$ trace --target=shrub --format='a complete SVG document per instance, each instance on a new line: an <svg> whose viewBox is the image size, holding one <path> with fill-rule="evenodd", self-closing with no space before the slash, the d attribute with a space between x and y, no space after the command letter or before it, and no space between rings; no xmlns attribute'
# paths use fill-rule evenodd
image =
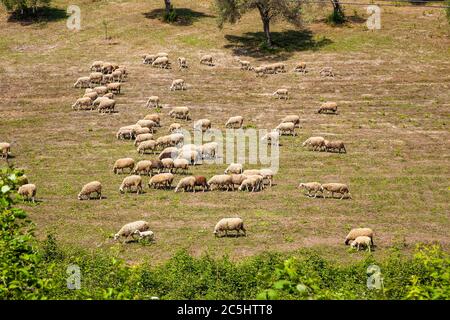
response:
<svg viewBox="0 0 450 320"><path fill-rule="evenodd" d="M1 0L1 1L7 10L13 12L17 12L23 14L31 12L29 11L35 12L37 8L42 7L48 6L50 4L51 0Z"/></svg>

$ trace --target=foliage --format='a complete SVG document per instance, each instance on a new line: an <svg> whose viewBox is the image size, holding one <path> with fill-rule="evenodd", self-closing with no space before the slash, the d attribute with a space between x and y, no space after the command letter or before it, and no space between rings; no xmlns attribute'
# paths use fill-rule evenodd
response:
<svg viewBox="0 0 450 320"><path fill-rule="evenodd" d="M346 18L344 12L340 3L339 0L331 0L331 1L333 8L333 12L329 15L327 17L327 23L336 25L343 24L346 20Z"/></svg>
<svg viewBox="0 0 450 320"><path fill-rule="evenodd" d="M33 13L35 12L37 8L47 6L50 4L51 0L0 0L8 11L24 13L29 13L30 9Z"/></svg>
<svg viewBox="0 0 450 320"><path fill-rule="evenodd" d="M450 0L446 0L445 3L446 7L447 5L446 11L446 15L449 22L450 24Z"/></svg>
<svg viewBox="0 0 450 320"><path fill-rule="evenodd" d="M175 9L171 6L169 12L165 11L163 14L162 20L165 22L169 23L173 23L177 21L178 19L178 15Z"/></svg>

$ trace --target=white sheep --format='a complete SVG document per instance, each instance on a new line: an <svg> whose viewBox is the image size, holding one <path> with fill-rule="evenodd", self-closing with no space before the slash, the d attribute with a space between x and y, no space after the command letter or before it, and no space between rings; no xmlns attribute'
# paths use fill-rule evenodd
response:
<svg viewBox="0 0 450 320"><path fill-rule="evenodd" d="M19 187L18 192L19 195L25 198L24 199L24 200L28 200L31 199L31 200L34 204L37 189L35 184L33 184L27 183L29 184L25 184Z"/></svg>
<svg viewBox="0 0 450 320"><path fill-rule="evenodd" d="M143 120L150 120L156 123L156 124L159 128L161 126L160 121L161 123L160 115L156 113L151 113L153 114L147 114L144 118Z"/></svg>
<svg viewBox="0 0 450 320"><path fill-rule="evenodd" d="M173 80L171 85L169 89L171 90L169 91L181 90L185 90L185 81L182 79L177 79Z"/></svg>
<svg viewBox="0 0 450 320"><path fill-rule="evenodd" d="M175 192L177 192L180 190L187 191L191 191L195 192L195 186L196 178L193 176L189 176L180 180L175 189Z"/></svg>
<svg viewBox="0 0 450 320"><path fill-rule="evenodd" d="M324 148L325 144L325 139L322 137L319 136L315 137L311 137L304 141L302 145L304 147L312 147L312 150L315 151L317 150L320 151Z"/></svg>
<svg viewBox="0 0 450 320"><path fill-rule="evenodd" d="M136 189L137 195L141 192L143 192L142 183L142 178L138 175L130 175L132 176L125 177L122 182L122 183L119 188L119 193L123 193L128 190L132 191L133 187Z"/></svg>
<svg viewBox="0 0 450 320"><path fill-rule="evenodd" d="M243 233L245 237L246 235L246 230L244 226L243 220L240 218L222 218L216 225L213 233L216 237L219 236L219 232L224 232L226 237L227 235L228 237L228 231L236 231L236 235L239 235L242 230Z"/></svg>
<svg viewBox="0 0 450 320"><path fill-rule="evenodd" d="M108 92L111 92L115 94L120 94L121 90L121 83L119 82L114 82L112 83L108 83L106 86L108 90Z"/></svg>
<svg viewBox="0 0 450 320"><path fill-rule="evenodd" d="M193 126L194 130L196 130L204 132L211 128L211 121L208 119L200 119L196 121Z"/></svg>
<svg viewBox="0 0 450 320"><path fill-rule="evenodd" d="M215 158L218 151L219 145L217 142L213 141L214 142L209 142L202 145L201 148L201 155L203 159L213 159Z"/></svg>
<svg viewBox="0 0 450 320"><path fill-rule="evenodd" d="M95 193L96 194L96 198L101 199L102 195L102 184L98 181L93 181L84 185L78 195L78 199L81 200L88 198L86 199L91 199L91 195Z"/></svg>
<svg viewBox="0 0 450 320"><path fill-rule="evenodd" d="M83 97L88 97L92 100L90 101L93 101L98 98L98 94L94 91L95 92L91 92L85 93Z"/></svg>
<svg viewBox="0 0 450 320"><path fill-rule="evenodd" d="M158 108L159 106L159 97L157 96L150 96L148 99L146 104L145 107L154 107Z"/></svg>
<svg viewBox="0 0 450 320"><path fill-rule="evenodd" d="M99 87L94 87L93 89L99 96L102 95L106 95L108 92L108 88L105 86L97 86Z"/></svg>
<svg viewBox="0 0 450 320"><path fill-rule="evenodd" d="M172 184L174 177L175 176L171 173L159 173L152 177L149 182L148 186L151 188L151 187L158 188L170 188Z"/></svg>
<svg viewBox="0 0 450 320"><path fill-rule="evenodd" d="M321 113L330 113L337 114L338 112L337 107L338 109L337 103L332 101L327 101L329 102L324 102L321 106L318 111L319 115Z"/></svg>
<svg viewBox="0 0 450 320"><path fill-rule="evenodd" d="M307 72L306 67L306 63L301 61L301 62L296 63L296 64L293 71L296 72L306 74Z"/></svg>
<svg viewBox="0 0 450 320"><path fill-rule="evenodd" d="M226 128L232 128L237 129L242 127L243 123L243 117L241 116L235 116L229 118L225 125Z"/></svg>
<svg viewBox="0 0 450 320"><path fill-rule="evenodd" d="M263 184L269 184L270 188L273 185L274 173L271 169L267 168L262 168L264 169L260 169L260 175L262 176L263 180Z"/></svg>
<svg viewBox="0 0 450 320"><path fill-rule="evenodd" d="M167 147L159 154L158 159L163 160L161 159L167 158L176 159L178 156L179 152L178 148L174 147Z"/></svg>
<svg viewBox="0 0 450 320"><path fill-rule="evenodd" d="M290 122L294 123L295 127L300 127L300 117L296 115L289 115L285 117L281 120L281 123L285 123Z"/></svg>
<svg viewBox="0 0 450 320"><path fill-rule="evenodd" d="M158 124L152 120L141 119L136 122L136 125L138 125L142 127L145 127L149 129L151 133L154 133Z"/></svg>
<svg viewBox="0 0 450 320"><path fill-rule="evenodd" d="M91 65L90 69L91 71L95 71L97 72L101 71L101 68L103 64L103 61L94 61Z"/></svg>
<svg viewBox="0 0 450 320"><path fill-rule="evenodd" d="M232 190L234 190L234 186L230 175L224 175L226 174L222 175L216 175L214 176L207 182L208 184L211 188L211 190L213 190L213 186L215 186L219 189L222 188L226 188L227 191Z"/></svg>
<svg viewBox="0 0 450 320"><path fill-rule="evenodd" d="M99 113L104 112L110 112L108 113L114 112L116 101L111 99L105 99L101 101L100 102L98 106L98 111Z"/></svg>
<svg viewBox="0 0 450 320"><path fill-rule="evenodd" d="M111 83L115 80L114 79L112 74L102 74L102 81L101 79L100 84L104 85L110 83Z"/></svg>
<svg viewBox="0 0 450 320"><path fill-rule="evenodd" d="M373 244L371 238L366 236L359 236L354 240L352 241L351 246L353 248L357 247L356 248L358 252L362 246L363 247L368 248L369 252L371 252L371 248Z"/></svg>
<svg viewBox="0 0 450 320"><path fill-rule="evenodd" d="M179 57L178 59L179 67L180 71L182 69L187 69L188 67L187 61L186 58L182 57Z"/></svg>
<svg viewBox="0 0 450 320"><path fill-rule="evenodd" d="M180 123L172 123L172 125L171 123L168 130L170 134L171 133L179 131L182 127Z"/></svg>
<svg viewBox="0 0 450 320"><path fill-rule="evenodd" d="M136 164L132 171L133 174L142 175L150 175L150 174L152 170L152 161L148 160L141 160Z"/></svg>
<svg viewBox="0 0 450 320"><path fill-rule="evenodd" d="M290 122L283 122L285 123L281 123L274 129L277 131L282 135L286 134L294 136L296 135L295 128L296 128L294 123Z"/></svg>
<svg viewBox="0 0 450 320"><path fill-rule="evenodd" d="M346 150L344 142L340 140L332 141L325 140L325 150L328 152L333 152L338 151L336 152L341 153L341 151L346 154Z"/></svg>
<svg viewBox="0 0 450 320"><path fill-rule="evenodd" d="M103 74L100 72L91 72L89 76L90 80L90 84L100 84L102 82L103 78Z"/></svg>
<svg viewBox="0 0 450 320"><path fill-rule="evenodd" d="M280 134L278 131L274 130L264 135L261 139L261 141L265 142L266 140L267 144L274 145L279 145L279 140Z"/></svg>
<svg viewBox="0 0 450 320"><path fill-rule="evenodd" d="M144 239L148 241L150 241L154 240L154 234L153 232L149 230L145 231L135 230L135 232L133 234L133 239L136 234L139 238L140 239Z"/></svg>
<svg viewBox="0 0 450 320"><path fill-rule="evenodd" d="M323 192L321 184L317 182L310 182L308 183L300 183L298 186L299 189L303 189L302 188L308 191L307 195L310 197L313 196L310 192L314 192L314 198L316 198L318 192Z"/></svg>
<svg viewBox="0 0 450 320"><path fill-rule="evenodd" d="M146 141L153 140L154 137L153 134L149 133L146 133L142 134L138 134L135 139L134 144L134 146L138 146L141 142Z"/></svg>
<svg viewBox="0 0 450 320"><path fill-rule="evenodd" d="M135 233L136 229L142 232L149 230L149 226L148 222L144 221L133 221L135 222L128 223L123 226L122 227L114 236L114 240L116 240L120 238L118 237L123 237L127 238Z"/></svg>
<svg viewBox="0 0 450 320"><path fill-rule="evenodd" d="M178 170L179 169L183 171L185 174L189 169L189 161L185 159L180 159L178 158L173 160L173 171L175 174Z"/></svg>
<svg viewBox="0 0 450 320"><path fill-rule="evenodd" d="M263 187L263 177L260 175L250 175L245 179L244 179L239 187L239 191L252 191L250 192L260 191Z"/></svg>
<svg viewBox="0 0 450 320"><path fill-rule="evenodd" d="M288 100L288 94L289 96L288 89L283 88L281 89L277 89L272 95L279 99L283 99Z"/></svg>
<svg viewBox="0 0 450 320"><path fill-rule="evenodd" d="M116 160L113 167L113 172L114 174L118 174L120 169L121 174L122 173L125 172L122 170L126 169L129 169L131 173L135 165L135 163L134 159L130 158L122 158L117 160Z"/></svg>
<svg viewBox="0 0 450 320"><path fill-rule="evenodd" d="M160 160L163 166L163 169L166 170L171 173L173 169L174 165L174 160L170 158L165 158Z"/></svg>
<svg viewBox="0 0 450 320"><path fill-rule="evenodd" d="M200 60L200 64L204 64L210 66L214 66L213 62L213 58L212 55L206 55L202 56Z"/></svg>
<svg viewBox="0 0 450 320"><path fill-rule="evenodd" d="M87 88L90 87L90 78L88 77L79 77L75 83L74 83L73 87Z"/></svg>
<svg viewBox="0 0 450 320"><path fill-rule="evenodd" d="M170 67L170 63L168 57L157 57L152 63L152 67L157 67L167 69Z"/></svg>
<svg viewBox="0 0 450 320"><path fill-rule="evenodd" d="M373 239L374 233L372 229L370 228L353 228L347 235L345 239L345 245L348 245L349 242L356 239L357 237L361 236L365 236L370 238L373 245Z"/></svg>
<svg viewBox="0 0 450 320"><path fill-rule="evenodd" d="M225 169L224 173L227 174L241 174L243 171L243 165L239 163L232 163Z"/></svg>
<svg viewBox="0 0 450 320"><path fill-rule="evenodd" d="M188 160L190 164L195 165L200 161L200 155L198 151L194 150L184 150L182 149L178 156L178 159L184 159Z"/></svg>
<svg viewBox="0 0 450 320"><path fill-rule="evenodd" d="M156 149L157 145L157 141L153 140L145 140L138 144L137 151L138 153L143 155L144 154L148 152L146 151L152 151L153 153Z"/></svg>
<svg viewBox="0 0 450 320"><path fill-rule="evenodd" d="M83 97L78 99L77 99L75 103L71 106L73 110L79 110L83 107L89 107L93 106L93 102L90 97Z"/></svg>
<svg viewBox="0 0 450 320"><path fill-rule="evenodd" d="M6 142L1 142L0 145L0 157L3 158L7 159L10 153L11 149L11 144Z"/></svg>
<svg viewBox="0 0 450 320"><path fill-rule="evenodd" d="M326 77L334 77L335 75L333 71L332 67L325 67L323 68L319 71L319 72L321 76Z"/></svg>
<svg viewBox="0 0 450 320"><path fill-rule="evenodd" d="M322 184L322 190L331 193L332 198L334 198L334 193L342 194L341 195L341 201L347 194L347 198L351 199L351 194L350 194L348 186L346 184L338 183L329 183L325 184Z"/></svg>
<svg viewBox="0 0 450 320"><path fill-rule="evenodd" d="M243 70L251 70L251 65L249 61L237 59L237 61L238 61L240 65L240 69Z"/></svg>

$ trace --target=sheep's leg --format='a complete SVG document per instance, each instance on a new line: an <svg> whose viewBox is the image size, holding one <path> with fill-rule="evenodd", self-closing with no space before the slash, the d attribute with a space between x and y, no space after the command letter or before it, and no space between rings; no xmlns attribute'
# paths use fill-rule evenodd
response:
<svg viewBox="0 0 450 320"><path fill-rule="evenodd" d="M342 195L340 199L341 200L344 198L345 194L346 193L342 193Z"/></svg>

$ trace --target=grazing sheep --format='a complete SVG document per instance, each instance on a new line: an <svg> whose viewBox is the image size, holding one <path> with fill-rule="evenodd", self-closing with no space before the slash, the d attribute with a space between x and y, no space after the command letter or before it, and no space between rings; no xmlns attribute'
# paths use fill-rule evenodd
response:
<svg viewBox="0 0 450 320"><path fill-rule="evenodd" d="M344 153L346 153L346 149L343 141L340 140L332 141L325 140L325 150L328 152L333 152L338 151L336 152L341 153L341 151Z"/></svg>
<svg viewBox="0 0 450 320"><path fill-rule="evenodd" d="M121 83L119 82L114 82L112 83L108 83L106 87L108 88L108 92L111 92L115 94L120 94L121 90Z"/></svg>
<svg viewBox="0 0 450 320"><path fill-rule="evenodd" d="M169 112L169 116L173 118L188 120L189 120L189 108L187 107L175 107Z"/></svg>
<svg viewBox="0 0 450 320"><path fill-rule="evenodd" d="M203 176L195 176L194 193L195 191L195 187L199 186L200 188L201 186L203 193L204 191L209 189L209 186L205 177Z"/></svg>
<svg viewBox="0 0 450 320"><path fill-rule="evenodd" d="M313 152L314 151L318 150L319 151L323 149L325 145L325 139L322 137L311 137L309 138L303 142L302 146L305 147L312 147Z"/></svg>
<svg viewBox="0 0 450 320"><path fill-rule="evenodd" d="M74 83L73 87L78 88L76 87L85 88L89 88L90 86L90 78L88 77L79 77L75 83Z"/></svg>
<svg viewBox="0 0 450 320"><path fill-rule="evenodd" d="M177 159L179 152L178 148L174 147L168 147L161 151L161 152L158 157L161 160L165 158Z"/></svg>
<svg viewBox="0 0 450 320"><path fill-rule="evenodd" d="M169 89L171 90L169 91L181 90L185 90L185 81L182 79L177 79L173 80L171 85Z"/></svg>
<svg viewBox="0 0 450 320"><path fill-rule="evenodd" d="M263 65L264 66L261 66L253 68L253 70L255 71L257 78L258 76L262 76L267 73L268 73L268 71L267 66Z"/></svg>
<svg viewBox="0 0 450 320"><path fill-rule="evenodd" d="M10 143L5 142L1 142L0 145L0 157L3 158L7 159L10 153L11 145Z"/></svg>
<svg viewBox="0 0 450 320"><path fill-rule="evenodd" d="M159 106L159 97L157 96L150 96L148 99L146 104L145 107L154 107L158 108Z"/></svg>
<svg viewBox="0 0 450 320"><path fill-rule="evenodd" d="M270 188L273 184L274 172L270 169L266 168L264 169L260 169L260 175L262 176L263 180L263 185L265 184L269 184Z"/></svg>
<svg viewBox="0 0 450 320"><path fill-rule="evenodd" d="M182 127L180 123L172 123L172 125L171 123L168 130L170 134L171 133L172 133L180 130Z"/></svg>
<svg viewBox="0 0 450 320"><path fill-rule="evenodd" d="M181 151L178 156L178 159L184 159L188 160L190 164L195 165L199 162L200 158L200 155L198 151L194 150L181 150Z"/></svg>
<svg viewBox="0 0 450 320"><path fill-rule="evenodd" d="M114 112L115 108L115 104L116 104L115 100L110 99L106 99L99 102L98 109L99 113L104 112L110 112L108 113Z"/></svg>
<svg viewBox="0 0 450 320"><path fill-rule="evenodd" d="M153 132L157 129L155 129L158 125L157 123L152 120L148 120L142 119L137 121L136 125L138 125L142 127L145 127L149 129L151 133L155 133Z"/></svg>
<svg viewBox="0 0 450 320"><path fill-rule="evenodd" d="M104 74L110 74L112 73L114 68L112 64L108 62L104 62L101 67L101 72Z"/></svg>
<svg viewBox="0 0 450 320"><path fill-rule="evenodd" d="M123 193L128 190L132 191L133 187L136 189L137 195L141 192L143 192L142 183L142 178L138 175L130 175L132 176L125 177L122 182L122 183L119 188L119 193Z"/></svg>
<svg viewBox="0 0 450 320"><path fill-rule="evenodd" d="M357 237L362 236L366 236L370 238L372 242L372 244L374 243L373 240L374 233L372 229L370 228L353 228L348 234L345 239L345 245L348 245L349 242L355 240Z"/></svg>
<svg viewBox="0 0 450 320"><path fill-rule="evenodd" d="M183 171L183 173L186 173L189 169L189 161L185 159L179 158L175 159L174 158L173 167L173 171L175 174L178 170L179 169Z"/></svg>
<svg viewBox="0 0 450 320"><path fill-rule="evenodd" d="M138 239L144 239L148 241L150 241L154 240L154 233L151 231L150 230L146 231L135 230L132 235L134 239L135 234L136 235L140 238Z"/></svg>
<svg viewBox="0 0 450 320"><path fill-rule="evenodd" d="M321 69L319 73L322 77L334 77L335 75L333 71L332 67L325 67Z"/></svg>
<svg viewBox="0 0 450 320"><path fill-rule="evenodd" d="M101 97L112 99L114 98L114 94L111 92L105 94Z"/></svg>
<svg viewBox="0 0 450 320"><path fill-rule="evenodd" d="M191 191L195 192L195 184L196 178L193 176L187 176L189 177L182 178L177 185L175 189L175 192L177 192L180 190L187 191Z"/></svg>
<svg viewBox="0 0 450 320"><path fill-rule="evenodd" d="M243 123L243 117L241 116L235 116L229 118L225 125L226 128L232 128L237 129L242 127Z"/></svg>
<svg viewBox="0 0 450 320"><path fill-rule="evenodd" d="M165 158L160 160L163 166L163 169L166 170L171 173L174 166L174 160L170 158Z"/></svg>
<svg viewBox="0 0 450 320"><path fill-rule="evenodd" d="M166 57L157 57L152 63L152 67L157 67L167 69L169 69L170 65L169 59Z"/></svg>
<svg viewBox="0 0 450 320"><path fill-rule="evenodd" d="M91 99L91 101L93 101L98 98L98 94L94 91L95 92L91 92L85 93L83 97L87 97Z"/></svg>
<svg viewBox="0 0 450 320"><path fill-rule="evenodd" d="M91 199L91 195L95 193L97 199L101 199L102 188L102 184L98 181L93 181L84 185L78 195L78 199L80 200L87 199Z"/></svg>
<svg viewBox="0 0 450 320"><path fill-rule="evenodd" d="M91 98L87 97L83 97L78 99L77 99L75 103L71 106L73 110L79 110L83 107L89 107L93 106L93 102L92 102Z"/></svg>
<svg viewBox="0 0 450 320"><path fill-rule="evenodd" d="M257 169L247 169L242 172L242 174L248 176L257 175L261 175L261 170Z"/></svg>
<svg viewBox="0 0 450 320"><path fill-rule="evenodd" d="M361 247L366 248L368 248L369 252L371 252L371 248L373 244L371 238L366 236L359 236L354 240L352 241L351 246L353 248L357 247L357 251L359 251Z"/></svg>
<svg viewBox="0 0 450 320"><path fill-rule="evenodd" d="M120 238L118 237L123 237L127 238L135 233L136 229L142 232L149 230L149 226L148 222L142 221L133 221L135 222L128 223L123 226L114 236L114 240L116 240Z"/></svg>
<svg viewBox="0 0 450 320"><path fill-rule="evenodd" d="M225 169L224 173L227 174L241 174L243 171L243 165L239 163L232 163Z"/></svg>
<svg viewBox="0 0 450 320"><path fill-rule="evenodd" d="M207 182L211 189L212 191L214 186L218 187L216 188L218 189L222 188L226 188L227 191L232 190L234 190L234 186L230 175L224 175L215 175Z"/></svg>
<svg viewBox="0 0 450 320"><path fill-rule="evenodd" d="M149 133L145 133L143 134L138 134L135 139L134 146L138 146L141 142L152 140L153 140L154 137L153 134Z"/></svg>
<svg viewBox="0 0 450 320"><path fill-rule="evenodd" d="M237 61L238 61L240 65L240 69L243 70L251 70L251 65L249 61L248 61L237 59Z"/></svg>
<svg viewBox="0 0 450 320"><path fill-rule="evenodd" d="M113 81L120 82L124 81L123 80L123 71L119 69L118 69L114 71L113 71L111 75Z"/></svg>
<svg viewBox="0 0 450 320"><path fill-rule="evenodd" d="M179 57L178 59L179 67L180 71L182 69L187 69L188 67L187 61L186 58L182 57Z"/></svg>
<svg viewBox="0 0 450 320"><path fill-rule="evenodd" d="M126 67L124 66L119 66L119 68L114 71L120 71L121 73L121 80L126 79L128 75L128 72Z"/></svg>
<svg viewBox="0 0 450 320"><path fill-rule="evenodd" d="M246 178L247 180L247 176L242 174L231 174L231 178L232 180L233 186L235 186L239 187Z"/></svg>
<svg viewBox="0 0 450 320"><path fill-rule="evenodd" d="M108 88L105 86L97 86L99 87L94 87L93 89L99 96L102 95L102 96L107 94L108 92Z"/></svg>
<svg viewBox="0 0 450 320"><path fill-rule="evenodd" d="M281 123L285 123L290 122L294 123L295 127L299 128L300 126L300 117L296 115L289 115L285 117L281 120Z"/></svg>
<svg viewBox="0 0 450 320"><path fill-rule="evenodd" d="M213 159L215 158L218 151L219 146L217 142L210 142L202 145L201 148L200 153L201 151L201 157L204 159Z"/></svg>
<svg viewBox="0 0 450 320"><path fill-rule="evenodd" d="M145 127L140 127L135 129L135 134L136 136L142 134L150 134L151 130L149 128Z"/></svg>
<svg viewBox="0 0 450 320"><path fill-rule="evenodd" d="M263 181L263 177L259 175L249 175L251 176L247 176L247 178L243 180L238 190L241 191L249 191L253 192L262 190Z"/></svg>
<svg viewBox="0 0 450 320"><path fill-rule="evenodd" d="M35 197L37 189L35 184L25 184L21 186L20 186L18 190L18 194L23 197L26 200L32 199L31 200L34 204L35 200Z"/></svg>
<svg viewBox="0 0 450 320"><path fill-rule="evenodd" d="M95 108L99 106L102 101L112 100L108 97L102 96L97 98L92 102L92 106Z"/></svg>
<svg viewBox="0 0 450 320"><path fill-rule="evenodd" d="M151 114L149 114L145 116L143 120L150 120L156 123L157 126L159 127L162 125L160 124L161 120L159 114L155 113Z"/></svg>
<svg viewBox="0 0 450 320"><path fill-rule="evenodd" d="M164 147L163 148L168 146L172 146L172 141L170 135L165 135L167 136L162 136L157 138L156 143L158 148L160 147Z"/></svg>
<svg viewBox="0 0 450 320"><path fill-rule="evenodd" d="M347 198L351 199L351 194L350 194L348 186L346 184L338 183L329 183L325 184L322 184L322 190L331 193L332 198L334 198L334 193L337 193L342 195L340 199L343 199L346 194L347 194Z"/></svg>
<svg viewBox="0 0 450 320"><path fill-rule="evenodd" d="M216 225L213 233L216 237L219 236L220 231L221 232L225 232L225 236L228 236L228 231L236 231L236 235L239 235L241 230L243 233L245 237L246 235L246 230L244 226L243 220L240 218L222 218Z"/></svg>
<svg viewBox="0 0 450 320"><path fill-rule="evenodd" d="M142 155L146 153L148 152L146 151L152 151L152 153L156 150L157 144L158 143L154 140L145 140L147 141L143 141L138 145L137 150L137 152Z"/></svg>
<svg viewBox="0 0 450 320"><path fill-rule="evenodd" d="M281 89L277 89L272 95L279 99L283 99L288 100L288 89L283 88Z"/></svg>
<svg viewBox="0 0 450 320"><path fill-rule="evenodd" d="M148 160L140 160L135 166L132 171L133 174L142 175L150 175L152 170L152 161Z"/></svg>
<svg viewBox="0 0 450 320"><path fill-rule="evenodd" d="M127 168L130 169L130 173L132 172L135 165L135 163L134 159L130 158L122 158L115 161L113 168L113 172L114 174L118 174L120 169L120 173L124 173L123 170Z"/></svg>
<svg viewBox="0 0 450 320"><path fill-rule="evenodd" d="M153 170L155 170L158 174L159 172L160 174L164 167L162 161L158 159L153 159L155 160L152 160L151 170L151 174L153 174Z"/></svg>
<svg viewBox="0 0 450 320"><path fill-rule="evenodd" d="M126 140L124 139L130 140L134 139L134 132L132 129L128 128L119 128L118 132L116 134L116 138L120 140Z"/></svg>
<svg viewBox="0 0 450 320"><path fill-rule="evenodd" d="M149 182L149 187L158 188L170 188L172 184L174 177L175 176L171 173L159 173L152 177Z"/></svg>
<svg viewBox="0 0 450 320"><path fill-rule="evenodd" d="M307 183L300 183L298 186L299 189L303 188L304 189L308 191L307 195L310 197L313 196L310 192L314 192L314 199L315 198L317 197L317 193L320 192L322 193L323 191L320 183L316 182L311 182Z"/></svg>
<svg viewBox="0 0 450 320"><path fill-rule="evenodd" d="M281 123L274 129L277 131L282 135L286 134L289 135L295 136L296 135L295 128L295 124L291 122L283 122L285 123Z"/></svg>
<svg viewBox="0 0 450 320"><path fill-rule="evenodd" d="M322 104L318 111L319 115L321 113L330 113L337 114L338 112L337 108L337 104L338 103L334 102L329 101L331 102L326 102Z"/></svg>
<svg viewBox="0 0 450 320"><path fill-rule="evenodd" d="M152 64L153 62L157 57L156 55L149 54L145 54L143 55L142 56L143 60L143 64Z"/></svg>
<svg viewBox="0 0 450 320"><path fill-rule="evenodd" d="M295 66L293 71L296 72L306 74L307 72L306 67L306 63L304 62L298 62Z"/></svg>
<svg viewBox="0 0 450 320"><path fill-rule="evenodd" d="M200 60L200 64L204 64L210 66L214 66L213 61L213 57L210 55L206 55L202 56Z"/></svg>
<svg viewBox="0 0 450 320"><path fill-rule="evenodd" d="M267 141L268 144L273 145L279 145L279 141L280 133L277 131L275 130L268 133L261 138L261 141Z"/></svg>
<svg viewBox="0 0 450 320"><path fill-rule="evenodd" d="M271 69L273 69L274 74L275 73L285 73L286 71L286 64L279 62L278 63L274 63L267 66Z"/></svg>
<svg viewBox="0 0 450 320"><path fill-rule="evenodd" d="M93 72L89 74L90 84L101 84L101 83L103 79L103 73L99 72Z"/></svg>
<svg viewBox="0 0 450 320"><path fill-rule="evenodd" d="M204 132L210 129L211 129L211 121L208 119L198 119L194 124L194 130L196 130Z"/></svg>
<svg viewBox="0 0 450 320"><path fill-rule="evenodd" d="M101 68L104 62L102 61L95 61L91 64L90 71L94 71L98 72L101 71Z"/></svg>
<svg viewBox="0 0 450 320"><path fill-rule="evenodd" d="M182 144L184 141L184 135L180 133L173 133L169 135L170 141L171 146L176 146Z"/></svg>

